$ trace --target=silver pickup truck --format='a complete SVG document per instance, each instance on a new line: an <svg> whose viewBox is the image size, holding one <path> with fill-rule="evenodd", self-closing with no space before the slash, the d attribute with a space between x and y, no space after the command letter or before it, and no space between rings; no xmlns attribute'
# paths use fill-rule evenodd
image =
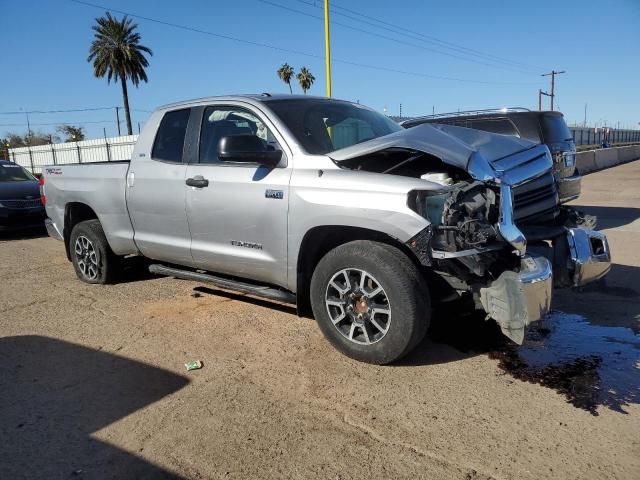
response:
<svg viewBox="0 0 640 480"><path fill-rule="evenodd" d="M395 361L413 349L426 333L433 303L449 301L468 302L469 308L483 309L514 342L521 343L527 326L543 317L550 308L552 288L579 286L604 276L610 268L610 251L604 234L580 227L580 213L560 204L548 147L517 138L454 126L423 124L406 131L385 116L359 104L323 98L263 94L200 99L161 107L151 115L128 162L45 167L41 187L50 235L61 240L80 280L91 284L116 281L125 256L143 256L154 261L149 269L154 273L212 283L221 287L297 305L300 316L314 316L327 339L348 357L381 365Z"/></svg>

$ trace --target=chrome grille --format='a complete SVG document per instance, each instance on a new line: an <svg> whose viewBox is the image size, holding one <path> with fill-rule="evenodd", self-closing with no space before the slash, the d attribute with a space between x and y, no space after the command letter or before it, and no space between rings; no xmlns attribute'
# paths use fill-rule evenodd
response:
<svg viewBox="0 0 640 480"><path fill-rule="evenodd" d="M513 198L514 220L515 224L528 224L542 222L553 219L559 214L559 202L557 186L554 175L550 172L539 177L521 184L512 189Z"/></svg>
<svg viewBox="0 0 640 480"><path fill-rule="evenodd" d="M41 199L19 199L17 200L0 200L0 204L7 208L18 209L33 208L42 206Z"/></svg>

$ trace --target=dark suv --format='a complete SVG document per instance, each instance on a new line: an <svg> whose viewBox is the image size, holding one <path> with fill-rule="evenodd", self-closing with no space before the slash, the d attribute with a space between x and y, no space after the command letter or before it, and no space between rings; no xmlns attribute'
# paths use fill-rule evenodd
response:
<svg viewBox="0 0 640 480"><path fill-rule="evenodd" d="M12 162L0 160L0 231L43 226L46 215L40 196L38 180L22 167Z"/></svg>
<svg viewBox="0 0 640 480"><path fill-rule="evenodd" d="M555 173L557 178L560 201L564 203L578 197L581 189L581 177L576 170L575 157L576 148L571 132L567 126L562 113L555 111L533 111L523 108L507 108L496 110L483 110L454 113L439 114L409 119L401 123L402 127L409 128L424 123L436 123L454 125L523 138L548 147L553 157Z"/></svg>

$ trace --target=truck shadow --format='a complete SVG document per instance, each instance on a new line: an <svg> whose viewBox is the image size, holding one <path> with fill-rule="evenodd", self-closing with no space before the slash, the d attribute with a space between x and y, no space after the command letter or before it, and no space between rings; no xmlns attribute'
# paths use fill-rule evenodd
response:
<svg viewBox="0 0 640 480"><path fill-rule="evenodd" d="M115 446L93 438L92 433L184 387L189 382L186 378L168 371L119 356L59 340L40 336L15 336L0 339L0 413L3 459L0 465L0 478L122 478L175 479L180 477Z"/></svg>
<svg viewBox="0 0 640 480"><path fill-rule="evenodd" d="M210 287L198 286L199 287L194 287L192 296L198 296L202 294L216 296L247 303L294 315L296 315L296 307L294 306L277 302L249 296L242 294Z"/></svg>

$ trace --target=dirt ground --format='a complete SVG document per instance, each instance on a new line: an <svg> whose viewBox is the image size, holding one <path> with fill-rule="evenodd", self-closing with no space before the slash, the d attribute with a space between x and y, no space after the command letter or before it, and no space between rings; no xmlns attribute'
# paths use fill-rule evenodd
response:
<svg viewBox="0 0 640 480"><path fill-rule="evenodd" d="M292 308L205 287L198 283L130 274L125 284L92 287L78 282L59 242L37 234L0 237L0 478L86 479L101 478L301 478L343 479L370 478L491 479L639 479L640 471L640 161L585 177L579 205L598 215L610 238L615 264L607 281L579 292L559 292L547 335L529 339L523 348L494 351L493 329L473 318L438 311L431 334L409 358L395 366L379 367L352 362L332 349L312 320L298 318ZM199 359L205 364L201 370L185 372L184 362Z"/></svg>

